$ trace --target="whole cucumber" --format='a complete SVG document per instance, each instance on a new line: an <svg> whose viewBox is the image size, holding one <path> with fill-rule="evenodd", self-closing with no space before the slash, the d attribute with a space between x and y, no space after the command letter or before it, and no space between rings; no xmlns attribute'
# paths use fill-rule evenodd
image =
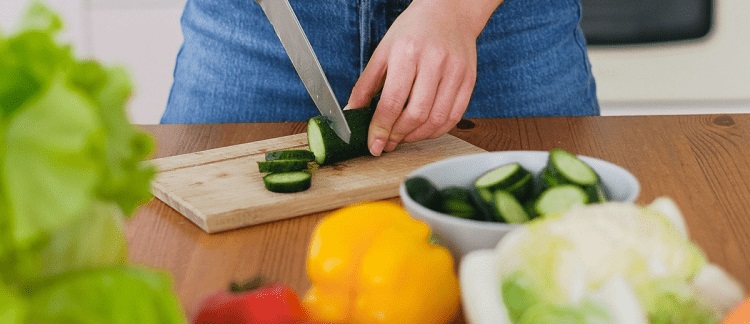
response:
<svg viewBox="0 0 750 324"><path fill-rule="evenodd" d="M338 136L330 126L329 122L322 116L316 116L311 118L308 122L307 131L308 143L310 150L314 153L316 162L321 165L326 165L353 158L370 154L367 144L367 139L369 127L371 121L375 110L374 106L366 108L347 110L344 111L344 116L351 130L351 135L350 142L347 144Z"/></svg>

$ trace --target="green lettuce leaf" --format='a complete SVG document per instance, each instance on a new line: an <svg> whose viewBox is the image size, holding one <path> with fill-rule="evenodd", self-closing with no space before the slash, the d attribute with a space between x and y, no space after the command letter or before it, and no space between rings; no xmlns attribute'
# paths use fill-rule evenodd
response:
<svg viewBox="0 0 750 324"><path fill-rule="evenodd" d="M1 282L0 283L0 323L13 324L25 322L26 315L28 312L28 306L25 300L16 295L14 291L10 289Z"/></svg>
<svg viewBox="0 0 750 324"><path fill-rule="evenodd" d="M5 273L15 273L16 282L28 283L42 280L71 271L81 271L89 268L106 267L125 264L127 252L123 228L123 223L120 211L112 204L98 204L84 213L89 217L81 217L77 221L50 233L41 241L27 250L19 250L15 262L11 263L14 267Z"/></svg>
<svg viewBox="0 0 750 324"><path fill-rule="evenodd" d="M179 305L171 293L172 283L168 275L133 267L117 267L75 272L54 279L39 287L30 287L29 307L35 311L29 313L28 321L34 323L173 323L184 322L184 316Z"/></svg>
<svg viewBox="0 0 750 324"><path fill-rule="evenodd" d="M33 6L24 24L30 28L12 37L0 39L0 69L10 72L0 74L0 209L2 216L0 227L5 229L0 240L0 259L12 248L26 250L44 240L49 233L76 221L94 202L113 202L119 206L125 216L132 214L138 206L150 199L149 184L156 172L153 166L143 162L153 151L155 146L152 138L129 123L124 109L132 90L128 76L122 68L107 68L94 61L75 59L69 47L58 45L54 39L59 27L59 18L39 4Z"/></svg>
<svg viewBox="0 0 750 324"><path fill-rule="evenodd" d="M104 130L94 113L94 107L90 102L66 85L63 79L58 76L43 94L29 101L15 113L5 130L4 138L5 154L2 184L10 202L9 206L13 227L13 239L19 248L25 248L33 244L45 234L75 221L91 203L97 200L95 189L101 181L97 158L97 146Z"/></svg>
<svg viewBox="0 0 750 324"><path fill-rule="evenodd" d="M104 66L93 60L78 60L69 46L58 44L55 39L62 26L60 18L41 4L35 2L22 22L20 31L14 35L0 34L0 167L0 323L52 322L121 323L168 323L185 321L168 275L127 265L123 220L151 197L149 186L157 170L145 161L156 148L153 139L130 123L124 109L133 89L125 69Z"/></svg>

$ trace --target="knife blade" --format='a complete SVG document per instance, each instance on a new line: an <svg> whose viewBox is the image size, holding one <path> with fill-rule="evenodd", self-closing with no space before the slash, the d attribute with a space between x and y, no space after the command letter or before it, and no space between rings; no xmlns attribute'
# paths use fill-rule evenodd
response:
<svg viewBox="0 0 750 324"><path fill-rule="evenodd" d="M271 23L275 31L305 87L319 111L328 121L333 130L344 142L349 143L351 135L351 131L330 85L313 49L288 0L256 0Z"/></svg>

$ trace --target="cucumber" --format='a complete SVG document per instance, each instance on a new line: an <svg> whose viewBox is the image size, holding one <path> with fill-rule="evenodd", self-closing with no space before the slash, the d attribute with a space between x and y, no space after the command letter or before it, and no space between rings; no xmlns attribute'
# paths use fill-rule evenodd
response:
<svg viewBox="0 0 750 324"><path fill-rule="evenodd" d="M288 150L281 150L269 152L265 153L265 160L268 161L276 160L295 159L301 159L309 161L315 161L315 156L312 151L300 149L292 149Z"/></svg>
<svg viewBox="0 0 750 324"><path fill-rule="evenodd" d="M523 206L514 195L503 190L498 190L494 192L494 204L498 218L497 221L513 224L523 223L529 221L530 218Z"/></svg>
<svg viewBox="0 0 750 324"><path fill-rule="evenodd" d="M314 153L316 162L321 165L326 165L353 158L370 154L367 144L367 138L370 123L376 107L369 107L344 111L344 116L352 132L350 140L348 144L338 137L331 127L326 119L322 116L316 116L311 118L308 122L307 131L308 143L311 151Z"/></svg>
<svg viewBox="0 0 750 324"><path fill-rule="evenodd" d="M557 148L550 151L549 159L547 165L542 172L541 177L543 188L549 188L565 184L572 184L581 187L587 194L589 203L606 202L608 198L601 184L600 179L594 170L587 164L574 155L562 149Z"/></svg>
<svg viewBox="0 0 750 324"><path fill-rule="evenodd" d="M538 173L532 173L524 168L518 163L511 163L499 166L479 176L468 186L454 186L439 190L428 179L416 177L406 180L406 190L410 197L428 208L458 217L483 221L514 223L523 223L541 215L563 212L574 206L606 201L607 195L596 172L587 164L576 156L561 149L552 149L546 166Z"/></svg>
<svg viewBox="0 0 750 324"><path fill-rule="evenodd" d="M311 173L304 171L295 171L291 172L271 173L263 177L264 184L267 190L279 193L290 193L303 191L309 189L311 185Z"/></svg>
<svg viewBox="0 0 750 324"><path fill-rule="evenodd" d="M509 187L502 189L512 194L519 202L527 201L528 199L532 198L533 194L534 180L533 182L534 176L530 173L524 175L524 177L520 179L515 183Z"/></svg>
<svg viewBox="0 0 750 324"><path fill-rule="evenodd" d="M600 183L592 186L587 186L583 188L587 194L589 199L589 203L597 203L604 202L608 201L608 197L606 193Z"/></svg>
<svg viewBox="0 0 750 324"><path fill-rule="evenodd" d="M514 185L528 175L532 173L525 169L518 163L509 163L496 168L489 171L477 178L474 183L475 187L491 191L491 192L500 189L506 189Z"/></svg>
<svg viewBox="0 0 750 324"><path fill-rule="evenodd" d="M484 221L497 221L499 218L493 205L492 202L493 201L492 194L487 191L483 194L480 190L475 187L470 187L469 190L472 202L476 209L476 214L474 219ZM483 195L488 195L489 198L485 198Z"/></svg>
<svg viewBox="0 0 750 324"><path fill-rule="evenodd" d="M533 208L534 213L538 215L544 215L552 213L558 213L566 211L572 207L587 204L589 201L587 193L580 187L572 184L564 184L553 187L547 189L542 192L534 203Z"/></svg>
<svg viewBox="0 0 750 324"><path fill-rule="evenodd" d="M482 188L478 188L474 187L476 189L477 193L481 199L482 198L485 202L491 202L493 199L493 194L490 190Z"/></svg>
<svg viewBox="0 0 750 324"><path fill-rule="evenodd" d="M532 173L523 167L518 163L509 163L491 170L478 177L474 182L474 186L478 191L481 197L487 202L493 201L493 193L498 190L503 190L512 194L520 201L526 201L533 193L534 177Z"/></svg>
<svg viewBox="0 0 750 324"><path fill-rule="evenodd" d="M281 172L300 171L307 170L309 161L302 159L286 159L282 160L258 161L259 172L263 173L267 173L269 172L274 173Z"/></svg>
<svg viewBox="0 0 750 324"><path fill-rule="evenodd" d="M559 148L555 148L550 151L547 165L543 173L543 178L548 182L548 186L554 186L560 184L573 184L581 186L590 186L598 184L599 180L598 176L592 168L573 154L564 150Z"/></svg>
<svg viewBox="0 0 750 324"><path fill-rule="evenodd" d="M463 187L453 186L440 190L441 203L440 207L440 211L447 214L462 218L473 218L476 213L476 209L473 205L471 195L468 189Z"/></svg>
<svg viewBox="0 0 750 324"><path fill-rule="evenodd" d="M423 177L413 177L406 180L404 184L408 195L416 202L425 207L436 211L440 211L441 199L440 192L430 181Z"/></svg>

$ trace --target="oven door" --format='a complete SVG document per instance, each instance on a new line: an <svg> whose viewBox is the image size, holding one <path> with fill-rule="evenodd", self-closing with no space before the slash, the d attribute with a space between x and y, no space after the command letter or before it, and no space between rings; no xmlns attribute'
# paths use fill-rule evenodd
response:
<svg viewBox="0 0 750 324"><path fill-rule="evenodd" d="M582 0L583 14L581 25L589 45L613 45L649 43L693 39L707 35L711 27L713 7L713 0Z"/></svg>

